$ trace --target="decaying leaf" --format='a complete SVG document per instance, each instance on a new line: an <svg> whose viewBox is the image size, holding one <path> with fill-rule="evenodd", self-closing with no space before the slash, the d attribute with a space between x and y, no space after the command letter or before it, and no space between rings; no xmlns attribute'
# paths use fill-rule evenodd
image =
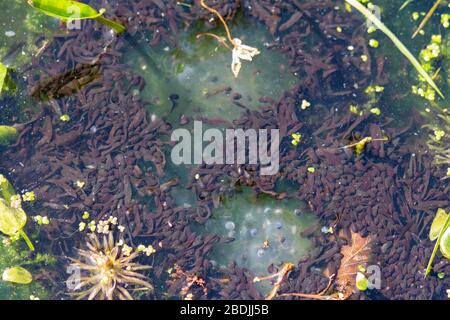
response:
<svg viewBox="0 0 450 320"><path fill-rule="evenodd" d="M242 65L240 60L252 61L254 57L260 54L260 51L256 48L251 47L243 44L241 40L237 38L233 38L233 43L234 47L232 51L232 66L231 64L232 71L235 77L238 77L240 70Z"/></svg>
<svg viewBox="0 0 450 320"><path fill-rule="evenodd" d="M352 233L351 236L352 237L351 242L347 245L342 247L341 252L343 256L336 278L336 285L338 293L340 299L348 299L354 291L356 287L356 278L359 271L359 266L365 266L370 259L371 255L371 244L372 240L370 236L365 238L356 233Z"/></svg>
<svg viewBox="0 0 450 320"><path fill-rule="evenodd" d="M216 35L209 33L202 33L197 36L198 39L200 35L201 36L210 36L216 39L228 49L232 50L232 62L231 67L233 73L235 77L238 77L240 71L242 66L241 60L252 61L254 57L260 54L260 51L256 48L251 47L243 44L239 38L232 38L230 30L225 20L220 13L216 10L208 6L204 1L205 0L200 0L201 6L213 14L216 15L223 25L226 31L228 41L233 45L233 49L226 43L227 42Z"/></svg>

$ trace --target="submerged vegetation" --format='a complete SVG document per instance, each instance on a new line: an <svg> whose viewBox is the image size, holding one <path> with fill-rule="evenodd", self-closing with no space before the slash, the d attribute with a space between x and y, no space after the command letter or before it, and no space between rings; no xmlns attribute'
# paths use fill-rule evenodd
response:
<svg viewBox="0 0 450 320"><path fill-rule="evenodd" d="M392 31L388 28L371 12L363 5L357 0L344 0L363 14L367 18L389 38L403 55L407 58L416 69L419 73L430 85L442 98L444 98L443 94L430 76L423 68L416 58L414 56L405 46Z"/></svg>
<svg viewBox="0 0 450 320"><path fill-rule="evenodd" d="M204 36L210 36L216 39L228 49L232 51L232 59L231 68L234 75L237 78L240 72L242 66L241 59L243 60L252 61L254 57L260 54L260 51L257 49L243 44L239 38L232 38L230 30L225 20L220 13L216 10L206 5L204 0L200 0L201 6L217 16L224 27L227 35L228 41L232 44L233 48L230 48L228 44L222 39L216 35L209 33L202 33L197 36L197 38Z"/></svg>
<svg viewBox="0 0 450 320"><path fill-rule="evenodd" d="M0 175L0 191L1 195L0 200L0 231L9 236L12 241L15 241L21 237L23 238L31 251L35 250L34 246L28 236L23 230L27 221L27 216L25 212L22 208L22 197L15 193L14 189L10 182L2 175Z"/></svg>
<svg viewBox="0 0 450 320"><path fill-rule="evenodd" d="M78 249L79 259L72 259L72 267L79 269L82 273L78 283L74 289L82 291L71 294L78 299L88 298L89 300L98 299L105 299L112 300L114 297L122 300L133 300L133 296L129 292L129 287L136 287L132 290L143 290L152 291L153 287L150 283L146 281L146 276L139 272L149 269L149 266L140 265L133 261L138 257L139 251L132 252L126 249L126 244L122 241L115 242L112 232L100 238L94 234L90 235L86 244L87 249Z"/></svg>
<svg viewBox="0 0 450 320"><path fill-rule="evenodd" d="M400 21L409 32L397 32L399 20L381 19L371 12L376 4L365 0L279 1L106 1L99 11L81 1L29 0L26 7L66 23L52 39L39 36L30 40L32 54L6 41L1 49L0 80L1 118L0 133L0 229L5 239L0 245L0 298L68 298L99 300L152 298L213 299L317 299L321 300L443 298L450 285L450 216L449 212L450 118L446 100L450 87L450 35L444 31L450 26L450 15L441 14L442 30L424 41L417 35L424 35L444 1L438 0L428 13L408 14L410 8L420 5L411 0L403 5L380 0L379 5L394 6L414 21L424 17L411 40L410 21ZM223 129L280 131L279 173L261 177L259 163L199 163L176 167L170 156L175 129L181 128L190 133L192 122L199 121L219 132ZM88 18L126 35L119 37L95 22L67 31ZM378 29L392 41L386 45L372 34ZM244 142L237 150L251 157L253 149ZM106 12L128 26L103 17ZM53 283L50 291L43 285L42 278ZM6 37L15 38L14 30L5 30ZM68 269L77 271L65 282ZM46 28L28 21L39 31ZM415 101L410 105L404 102L405 97ZM18 61L20 68L13 67L11 61ZM374 269L381 270L379 275L369 273ZM242 61L254 61L243 68ZM57 275L50 267L57 263ZM20 95L7 95L16 89Z"/></svg>
<svg viewBox="0 0 450 320"><path fill-rule="evenodd" d="M440 208L437 212L430 229L429 237L431 241L436 241L436 243L432 254L425 273L425 276L428 276L432 268L432 264L438 249L440 249L441 253L445 258L450 259L450 215Z"/></svg>
<svg viewBox="0 0 450 320"><path fill-rule="evenodd" d="M42 274L49 272L56 262L55 258L47 254L38 253L31 255L29 250L23 249L19 242L11 243L3 242L0 242L0 273L2 276L2 280L0 280L0 297L3 299L17 299L21 300L38 299L47 299L51 297L51 290L47 289L47 284L43 281Z"/></svg>
<svg viewBox="0 0 450 320"><path fill-rule="evenodd" d="M17 89L16 88L15 84L11 77L10 72L7 66L6 66L0 62L0 96L6 92L13 92Z"/></svg>

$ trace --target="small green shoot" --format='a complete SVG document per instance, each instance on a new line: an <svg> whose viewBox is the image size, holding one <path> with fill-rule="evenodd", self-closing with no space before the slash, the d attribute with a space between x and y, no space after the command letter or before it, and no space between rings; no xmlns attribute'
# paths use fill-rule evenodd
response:
<svg viewBox="0 0 450 320"><path fill-rule="evenodd" d="M418 72L437 93L444 99L444 96L434 81L430 76L423 68L419 62L411 53L405 46L390 29L381 22L374 14L369 11L366 7L356 0L344 0L349 4L361 13L386 35L394 44L399 50L410 62L414 66Z"/></svg>
<svg viewBox="0 0 450 320"><path fill-rule="evenodd" d="M93 19L100 23L112 28L117 33L122 33L126 31L126 28L122 25L111 20L104 18L103 15L106 10L102 8L98 11L86 4L77 1L65 0L28 0L28 3L34 8L49 16L57 18L66 21L89 19Z"/></svg>

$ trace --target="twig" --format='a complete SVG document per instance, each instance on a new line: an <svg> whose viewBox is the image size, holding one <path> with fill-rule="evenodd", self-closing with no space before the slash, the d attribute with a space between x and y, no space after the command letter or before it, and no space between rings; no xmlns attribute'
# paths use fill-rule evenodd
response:
<svg viewBox="0 0 450 320"><path fill-rule="evenodd" d="M227 24L225 20L220 13L216 10L210 7L205 4L204 0L200 0L200 5L211 13L215 14L219 19L224 26L225 30L226 30L227 36L229 40L235 47L237 46L234 41L231 35L231 33Z"/></svg>
<svg viewBox="0 0 450 320"><path fill-rule="evenodd" d="M226 42L223 38L212 33L210 33L204 32L206 33L201 33L196 36L197 39L202 38L200 37L206 36L213 37L215 39L224 46L231 51L232 51L232 49Z"/></svg>
<svg viewBox="0 0 450 320"><path fill-rule="evenodd" d="M272 300L277 294L282 284L289 272L293 270L295 268L294 264L290 263L285 263L279 272L274 274L270 276L259 278L261 277L255 277L252 282L258 282L268 280L275 278L277 278L277 280L275 283L273 288L270 293L266 296L265 300Z"/></svg>
<svg viewBox="0 0 450 320"><path fill-rule="evenodd" d="M437 0L433 6L429 11L422 21L417 29L412 36L412 39L416 37L416 36L424 26L434 13L442 1L443 0Z"/></svg>
<svg viewBox="0 0 450 320"><path fill-rule="evenodd" d="M323 300L338 300L334 297L329 295L325 295L325 294L330 288L334 279L335 275L336 274L334 274L329 277L329 281L327 287L319 293L318 294L314 294L294 293L288 293L282 294L279 296L284 297L299 297L312 299Z"/></svg>

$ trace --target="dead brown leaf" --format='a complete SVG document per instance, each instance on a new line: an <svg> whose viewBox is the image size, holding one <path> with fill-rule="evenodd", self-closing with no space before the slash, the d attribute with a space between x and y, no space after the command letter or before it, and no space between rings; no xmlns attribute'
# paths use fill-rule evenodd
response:
<svg viewBox="0 0 450 320"><path fill-rule="evenodd" d="M340 299L348 299L354 291L356 287L356 276L359 270L360 266L365 267L371 256L371 248L372 238L369 236L365 238L356 233L351 233L351 241L348 245L341 247L341 253L343 256L336 278L336 286L338 293Z"/></svg>

